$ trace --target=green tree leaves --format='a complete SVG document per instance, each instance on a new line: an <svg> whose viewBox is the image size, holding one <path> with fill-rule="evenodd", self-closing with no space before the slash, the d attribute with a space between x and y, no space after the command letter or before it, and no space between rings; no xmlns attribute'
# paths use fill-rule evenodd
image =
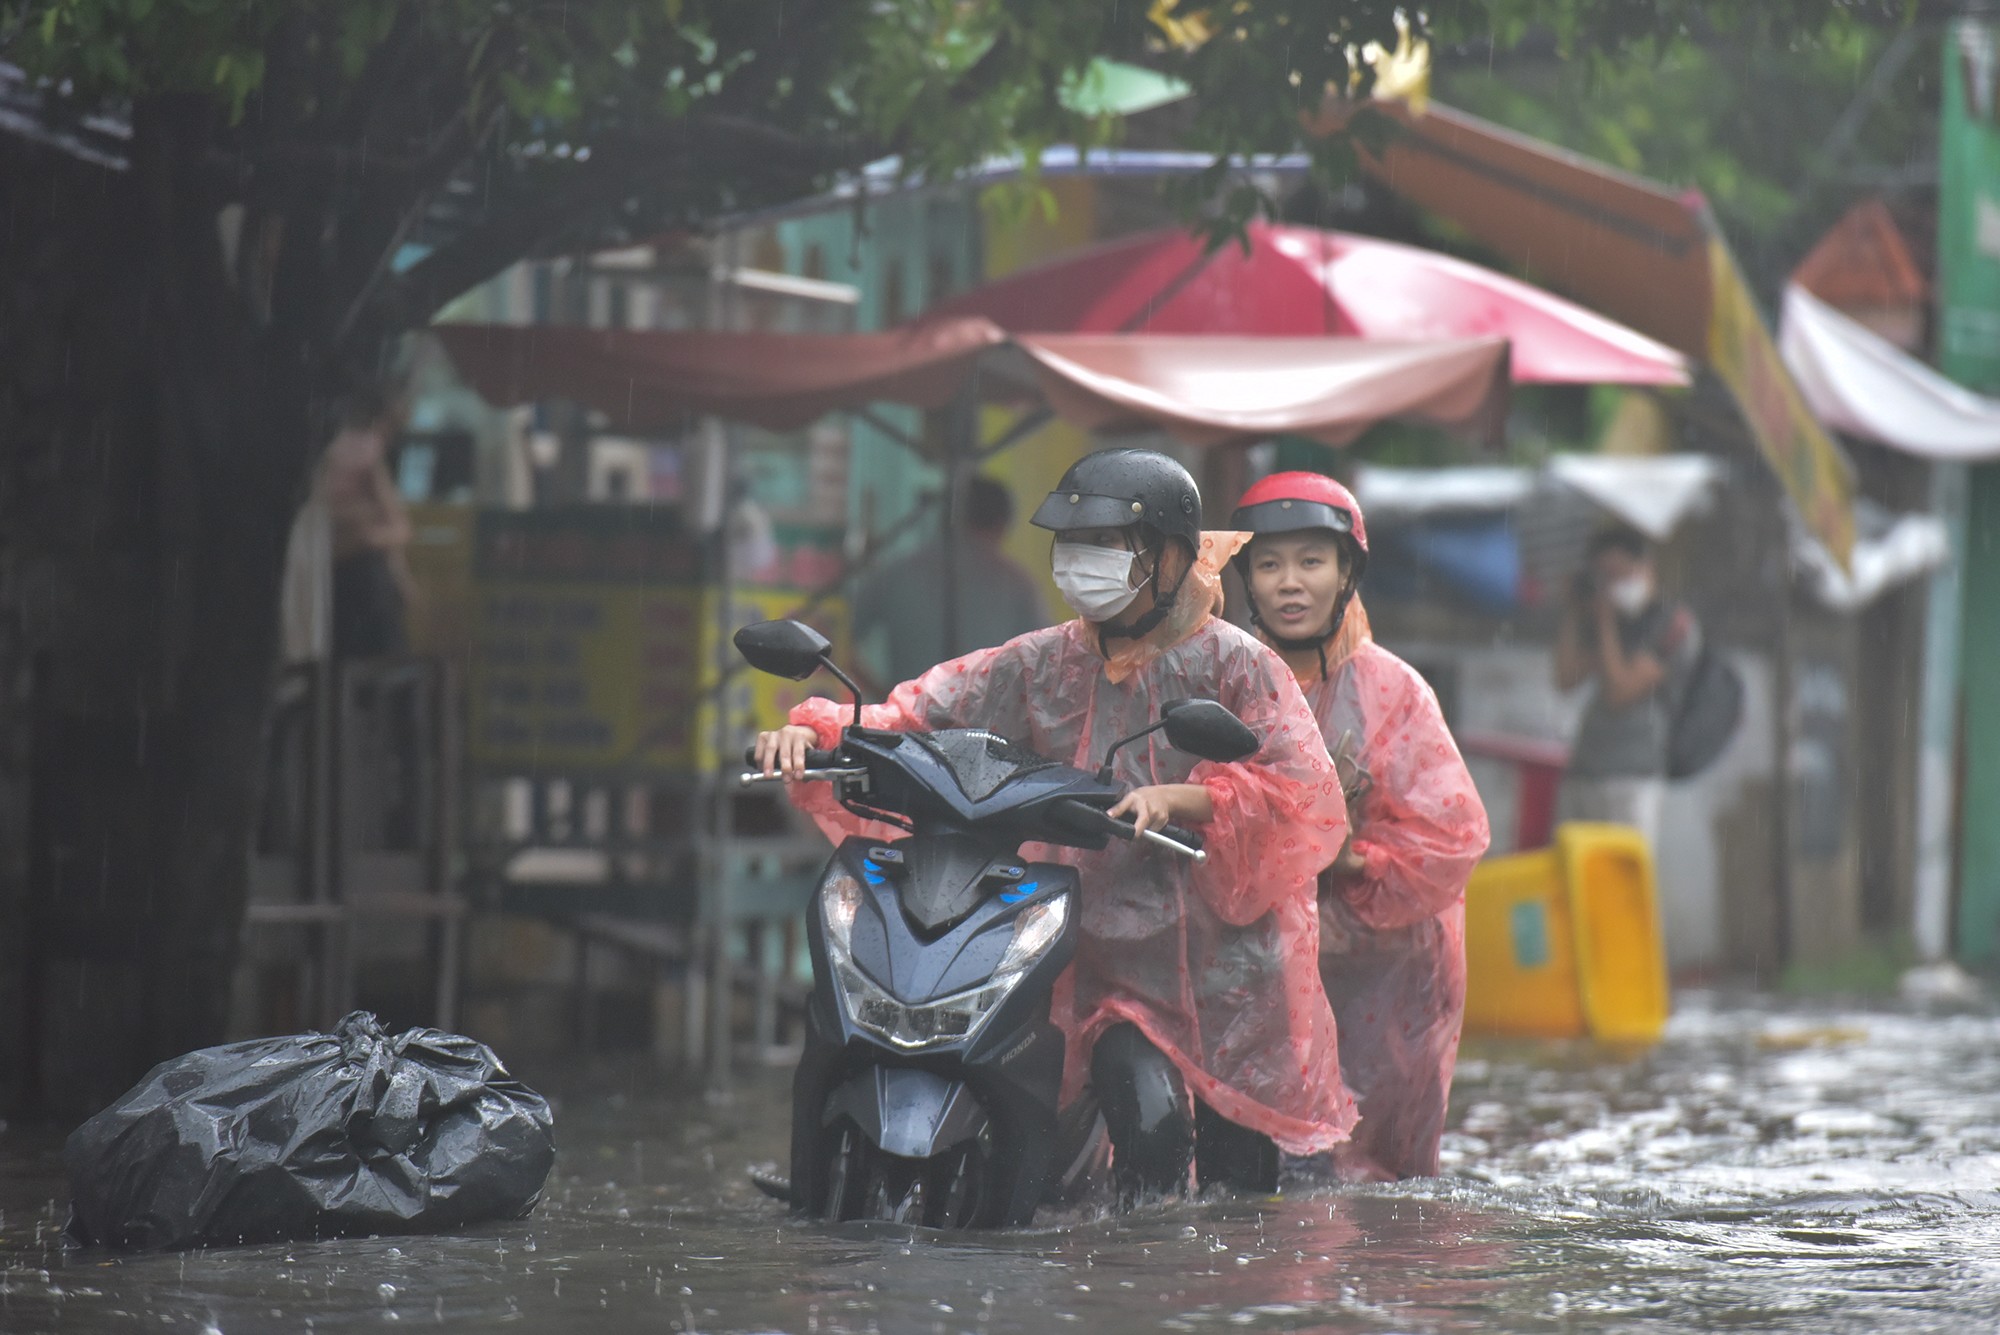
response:
<svg viewBox="0 0 2000 1335"><path fill-rule="evenodd" d="M1222 237L1271 204L1227 166L1232 157L1307 151L1329 183L1353 170L1350 138L1305 138L1301 123L1331 88L1366 87L1370 70L1357 54L1373 42L1392 49L1414 14L1435 41L1511 43L1533 30L1550 33L1605 108L1584 148L1657 174L1662 144L1729 209L1760 220L1782 213L1784 186L1756 144L1703 146L1685 127L1700 122L1701 83L1654 78L1698 37L1727 30L1736 49L1797 46L1824 63L1850 59L1843 36L1898 21L1909 0L1497 0L1439 0L1415 10L1401 0L1099 0L0 0L0 55L45 78L75 106L138 105L161 94L199 95L214 105L218 151L247 189L273 188L415 206L449 176L476 173L483 209L532 208L537 222L507 235L579 245L608 221L693 221L753 198L805 192L872 157L895 154L905 172L939 178L1001 153L1020 153L1032 168L1048 145L1105 143L1120 127L1071 94L1099 59L1133 63L1194 90L1181 143L1216 156L1214 170L1180 184L1182 201ZM1533 132L1557 130L1534 96L1496 85L1474 101ZM615 181L577 179L607 175L606 159L631 177L619 203ZM341 162L333 175L300 164Z"/></svg>

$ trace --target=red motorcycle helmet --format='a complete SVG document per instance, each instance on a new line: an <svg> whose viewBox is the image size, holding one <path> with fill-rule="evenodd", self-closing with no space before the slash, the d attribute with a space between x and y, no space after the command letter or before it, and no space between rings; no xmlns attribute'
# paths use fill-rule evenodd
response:
<svg viewBox="0 0 2000 1335"><path fill-rule="evenodd" d="M1365 522L1359 503L1344 485L1323 474L1294 471L1270 475L1250 487L1240 499L1232 517L1231 529L1262 535L1322 530L1336 533L1349 548L1350 578L1324 635L1302 641L1278 636L1264 624L1251 591L1248 546L1234 558L1248 598L1253 622L1284 650L1297 651L1315 649L1324 654L1324 647L1340 629L1348 605L1357 589L1370 557Z"/></svg>
<svg viewBox="0 0 2000 1335"><path fill-rule="evenodd" d="M1254 484L1243 494L1232 517L1231 528L1261 534L1326 529L1351 537L1364 564L1369 550L1363 513L1351 492L1337 480L1321 474L1296 471L1274 474Z"/></svg>

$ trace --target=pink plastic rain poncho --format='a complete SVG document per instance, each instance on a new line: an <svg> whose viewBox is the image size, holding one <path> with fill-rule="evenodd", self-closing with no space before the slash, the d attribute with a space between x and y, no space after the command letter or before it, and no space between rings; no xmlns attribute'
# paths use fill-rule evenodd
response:
<svg viewBox="0 0 2000 1335"><path fill-rule="evenodd" d="M1215 817L1203 828L1209 860L1201 867L1141 843L1116 842L1101 852L1030 846L1026 856L1076 865L1083 878L1078 957L1055 996L1054 1018L1068 1036L1064 1103L1083 1090L1096 1037L1116 1022L1131 1021L1180 1069L1193 1094L1230 1121L1267 1135L1292 1154L1320 1153L1344 1139L1357 1113L1340 1077L1336 1031L1317 968L1316 878L1346 839L1345 810L1333 768L1293 676L1278 657L1246 633L1208 614L1217 559L1204 542L1205 593L1181 600L1193 629L1167 624L1146 638L1156 652L1125 660L1115 682L1087 624L1076 620L940 665L862 713L870 727L908 730L974 726L992 730L1050 759L1093 770L1110 744L1158 720L1163 702L1197 696L1217 697L1265 740L1263 750L1248 763L1203 763L1171 749L1158 733L1118 753L1117 780L1129 786L1196 781L1209 788ZM824 785L801 785L793 797L835 839L869 828L838 805ZM821 746L834 746L850 711L832 700L814 699L793 709L791 722L815 729Z"/></svg>
<svg viewBox="0 0 2000 1335"><path fill-rule="evenodd" d="M1337 1158L1343 1175L1404 1177L1435 1174L1465 1001L1464 888L1491 838L1486 813L1428 684L1408 664L1372 641L1357 599L1340 642L1354 646L1325 679L1308 683L1305 693L1331 751L1347 736L1373 785L1355 800L1353 848L1365 866L1358 879L1327 872L1321 897L1321 971L1338 1022L1341 1074L1359 1102L1361 1120Z"/></svg>

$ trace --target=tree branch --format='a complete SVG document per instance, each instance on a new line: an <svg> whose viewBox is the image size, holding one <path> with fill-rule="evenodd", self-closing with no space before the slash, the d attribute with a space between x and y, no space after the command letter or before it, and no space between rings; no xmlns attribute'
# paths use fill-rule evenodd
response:
<svg viewBox="0 0 2000 1335"><path fill-rule="evenodd" d="M804 186L822 173L867 160L875 146L852 142L815 142L739 116L713 116L682 122L672 134L615 136L592 145L590 161L569 167L569 180L559 188L534 187L511 207L501 204L476 226L377 289L376 312L388 328L407 329L424 323L444 304L538 249L629 199L665 185L680 186L724 172L738 180L777 173ZM758 150L746 166L744 147Z"/></svg>
<svg viewBox="0 0 2000 1335"><path fill-rule="evenodd" d="M331 334L334 345L344 344L359 324L371 301L391 275L394 256L461 164L475 155L491 138L501 119L502 108L497 103L477 126L471 126L468 116L456 116L427 154L414 191L403 191L401 198L364 213L365 221L352 227L357 236L342 246L345 274L336 278L335 292L354 291Z"/></svg>

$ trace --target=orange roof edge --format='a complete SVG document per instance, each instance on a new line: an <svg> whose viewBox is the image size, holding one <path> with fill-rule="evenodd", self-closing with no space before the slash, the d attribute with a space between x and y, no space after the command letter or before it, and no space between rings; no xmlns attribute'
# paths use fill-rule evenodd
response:
<svg viewBox="0 0 2000 1335"><path fill-rule="evenodd" d="M1830 228L1793 272L1792 279L1819 299L1837 307L1888 307L1919 304L1929 300L1931 286L1917 263L1908 242L1883 199L1877 195L1857 203Z"/></svg>

